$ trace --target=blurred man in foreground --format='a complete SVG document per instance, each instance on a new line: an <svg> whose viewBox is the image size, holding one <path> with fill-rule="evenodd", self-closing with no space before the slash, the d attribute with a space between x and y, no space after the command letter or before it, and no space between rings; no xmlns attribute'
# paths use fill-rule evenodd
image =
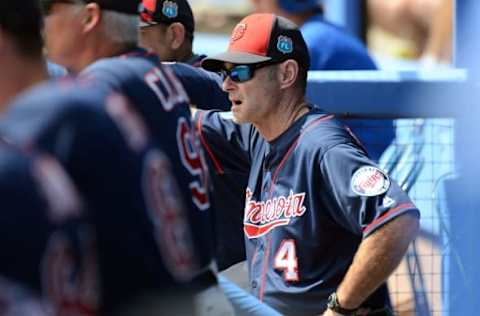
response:
<svg viewBox="0 0 480 316"><path fill-rule="evenodd" d="M21 148L11 144L8 134L0 133L0 199L2 206L2 214L0 218L0 244L3 255L0 265L0 299L2 303L1 315L7 315L96 314L100 307L100 295L98 289L98 263L96 255L95 234L87 219L85 204L72 180L54 157L41 150L37 150L32 147ZM42 54L43 44L41 36L41 15L36 1L31 0L23 1L1 1L0 6L0 97L0 111L3 119L11 101L24 91L32 88L48 78L46 67Z"/></svg>
<svg viewBox="0 0 480 316"><path fill-rule="evenodd" d="M47 50L51 59L78 74L78 80L87 87L105 92L105 96L120 94L111 101L105 100L104 108L120 125L123 132L128 131L133 141L144 144L146 139L161 148L164 155L145 155L145 163L151 173L145 173L149 178L137 183L138 189L145 190L163 188L159 178L161 174L159 158L163 157L168 161L179 187L179 192L172 191L169 198L152 197L145 200L148 212L185 210L186 221L180 218L172 224L184 224L182 229L168 226L168 217L152 221L156 230L168 229L167 239L161 234L152 236L160 244L161 256L150 251L152 259L141 264L137 262L137 267L129 278L132 282L138 279L137 286L165 290L162 286L166 284L162 278L162 265L159 260L171 261L164 265L175 281L183 283L196 293L215 286L216 279L210 266L213 258L214 244L212 233L210 198L208 194L208 182L203 154L198 145L199 141L194 134L190 120L189 101L196 102L199 92L188 90L191 100L175 74L181 67L183 76L195 76L203 71L184 65L161 65L157 56L137 47L138 21L138 2L133 0L119 2L105 1L52 1L46 0L42 3L45 16L45 33ZM182 255L184 250L186 255L191 249L194 253L195 263ZM195 87L205 93L208 89L208 85ZM180 252L164 256L163 250Z"/></svg>

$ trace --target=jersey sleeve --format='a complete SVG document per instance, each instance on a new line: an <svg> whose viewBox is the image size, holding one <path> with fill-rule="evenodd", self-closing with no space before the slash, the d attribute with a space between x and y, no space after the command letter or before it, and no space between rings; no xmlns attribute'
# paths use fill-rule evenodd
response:
<svg viewBox="0 0 480 316"><path fill-rule="evenodd" d="M229 111L231 103L228 98L228 95L221 88L222 81L220 76L216 73L210 72L200 68L196 68L186 64L180 63L166 63L165 65L171 68L184 87L189 97L191 104L200 109L208 110L213 109L224 111Z"/></svg>
<svg viewBox="0 0 480 316"><path fill-rule="evenodd" d="M236 124L232 119L230 112L202 111L197 111L194 119L195 127L203 147L214 167L216 173L221 174L233 172L243 174L248 174L250 167L250 157L249 152L252 130L251 124Z"/></svg>
<svg viewBox="0 0 480 316"><path fill-rule="evenodd" d="M407 212L420 216L419 211L399 185L365 156L361 150L349 144L341 144L329 149L322 157L320 163L320 168L322 176L322 194L326 203L327 212L337 224L357 235L362 235L364 239L387 222Z"/></svg>

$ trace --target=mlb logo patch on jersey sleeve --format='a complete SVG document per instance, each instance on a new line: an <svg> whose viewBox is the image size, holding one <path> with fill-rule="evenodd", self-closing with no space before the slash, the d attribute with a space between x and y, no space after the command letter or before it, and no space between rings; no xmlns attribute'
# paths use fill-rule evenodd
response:
<svg viewBox="0 0 480 316"><path fill-rule="evenodd" d="M390 180L388 176L382 171L378 168L373 166L363 166L356 171L353 175L351 181L351 187L352 191L361 196L376 196L380 195L384 193L389 189L390 185Z"/></svg>

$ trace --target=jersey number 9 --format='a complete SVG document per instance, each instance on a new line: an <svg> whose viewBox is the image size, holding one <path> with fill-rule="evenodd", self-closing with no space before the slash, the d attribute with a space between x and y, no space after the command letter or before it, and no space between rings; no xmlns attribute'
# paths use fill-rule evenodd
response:
<svg viewBox="0 0 480 316"><path fill-rule="evenodd" d="M189 184L192 195L192 199L195 205L201 210L207 210L210 206L207 187L207 168L198 143L197 139L192 131L191 127L185 118L181 117L178 121L177 132L177 143L179 147L180 156L183 164L196 179Z"/></svg>

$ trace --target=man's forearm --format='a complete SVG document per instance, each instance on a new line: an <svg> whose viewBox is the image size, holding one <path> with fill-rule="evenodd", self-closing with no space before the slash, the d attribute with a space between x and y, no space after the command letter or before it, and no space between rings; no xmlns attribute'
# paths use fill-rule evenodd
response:
<svg viewBox="0 0 480 316"><path fill-rule="evenodd" d="M408 213L400 216L380 228L370 236L362 241L351 265L344 279L337 290L337 295L341 306L348 309L357 308L385 281L398 265L402 259L410 243L417 235L419 228L419 221L416 216Z"/></svg>

